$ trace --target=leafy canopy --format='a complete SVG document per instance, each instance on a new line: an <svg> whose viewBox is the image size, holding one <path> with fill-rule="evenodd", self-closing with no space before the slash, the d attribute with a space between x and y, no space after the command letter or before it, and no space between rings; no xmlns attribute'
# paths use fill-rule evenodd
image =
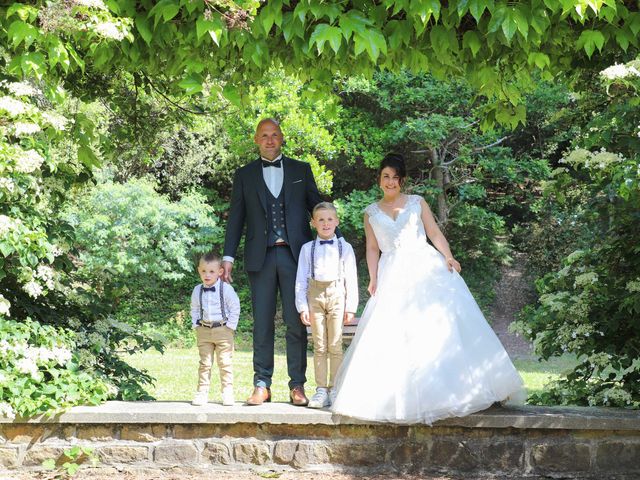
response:
<svg viewBox="0 0 640 480"><path fill-rule="evenodd" d="M487 121L514 125L525 117L521 91L534 83L531 74L537 70L545 79L576 69L587 60L637 49L640 18L637 5L617 0L526 0L515 2L496 0L382 0L376 3L365 0L336 1L292 0L159 0L74 0L63 2L37 1L30 4L12 3L0 15L2 42L11 52L9 71L17 76L65 76L74 71L122 69L164 79L167 91L177 95L222 94L234 103L241 103L243 82L260 77L274 65L309 81L326 85L336 72L355 74L373 72L377 67L396 71L406 68L416 71L428 70L439 76L464 75L479 92L494 101L486 110Z"/></svg>

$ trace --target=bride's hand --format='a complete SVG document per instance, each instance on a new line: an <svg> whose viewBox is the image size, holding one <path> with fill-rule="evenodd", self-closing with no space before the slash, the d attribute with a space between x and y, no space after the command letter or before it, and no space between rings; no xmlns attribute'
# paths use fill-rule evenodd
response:
<svg viewBox="0 0 640 480"><path fill-rule="evenodd" d="M376 292L377 286L377 281L372 279L370 281L368 286L367 289L371 296L374 296Z"/></svg>
<svg viewBox="0 0 640 480"><path fill-rule="evenodd" d="M449 257L445 259L447 266L448 269L451 273L454 270L459 273L460 273L461 269L461 266L459 262L452 257Z"/></svg>

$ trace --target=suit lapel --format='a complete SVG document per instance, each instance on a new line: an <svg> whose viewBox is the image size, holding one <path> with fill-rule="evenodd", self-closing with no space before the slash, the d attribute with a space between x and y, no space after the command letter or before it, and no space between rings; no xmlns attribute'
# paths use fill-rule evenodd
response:
<svg viewBox="0 0 640 480"><path fill-rule="evenodd" d="M264 180L262 169L263 168L260 159L252 163L251 174L253 182L255 186L256 192L264 211L266 212L266 194L265 190L266 186Z"/></svg>
<svg viewBox="0 0 640 480"><path fill-rule="evenodd" d="M291 190L292 180L294 173L292 170L294 167L294 163L287 157L283 155L283 159L282 159L284 171L283 185L284 197L284 201L285 205L287 205L292 193Z"/></svg>

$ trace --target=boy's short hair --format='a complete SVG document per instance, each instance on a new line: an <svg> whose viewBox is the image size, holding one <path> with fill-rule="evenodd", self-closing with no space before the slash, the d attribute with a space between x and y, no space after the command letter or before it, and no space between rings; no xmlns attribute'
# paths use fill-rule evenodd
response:
<svg viewBox="0 0 640 480"><path fill-rule="evenodd" d="M313 210L312 211L312 218L315 217L316 212L319 210L329 210L333 211L336 215L337 217L337 210L334 204L330 202L325 202L323 201L314 206Z"/></svg>
<svg viewBox="0 0 640 480"><path fill-rule="evenodd" d="M220 263L222 262L222 258L217 252L213 251L209 251L207 252L199 253L197 263L198 265L201 261L208 262L216 262Z"/></svg>

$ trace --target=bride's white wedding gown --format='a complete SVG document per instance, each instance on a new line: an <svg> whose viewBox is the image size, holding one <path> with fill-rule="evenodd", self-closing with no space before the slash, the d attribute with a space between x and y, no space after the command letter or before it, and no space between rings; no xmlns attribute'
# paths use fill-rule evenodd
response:
<svg viewBox="0 0 640 480"><path fill-rule="evenodd" d="M409 196L405 207L394 220L373 203L366 210L381 252L378 269L377 291L366 305L354 338L345 356L336 381L337 395L330 410L338 414L368 420L401 423L430 423L446 417L462 416L488 408L495 402L508 400L520 403L526 398L522 380L496 335L486 321L461 276L448 270L443 256L428 243L421 217L420 196Z"/></svg>

